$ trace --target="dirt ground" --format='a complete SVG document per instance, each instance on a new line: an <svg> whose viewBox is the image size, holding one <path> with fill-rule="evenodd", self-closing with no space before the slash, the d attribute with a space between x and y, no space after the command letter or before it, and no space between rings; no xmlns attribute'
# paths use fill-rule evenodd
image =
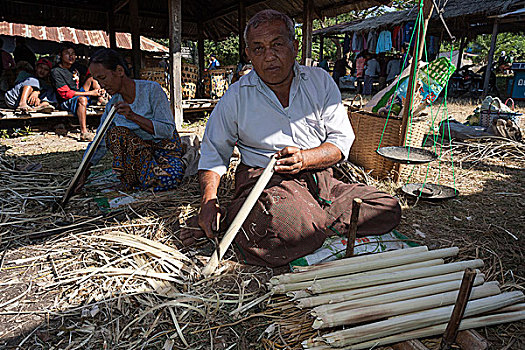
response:
<svg viewBox="0 0 525 350"><path fill-rule="evenodd" d="M372 181L373 185L398 196L405 212L398 230L415 241L433 248L456 246L460 248L460 259L481 258L486 262L483 271L489 280L499 281L502 291L525 290L525 163L525 153L509 145L501 146L493 153L489 142L454 142L443 159L428 166L415 167L409 182L437 182L455 187L461 194L454 199L440 202L429 202L406 197L398 189L404 182ZM60 235L60 230L46 206L27 199L21 202L17 213L15 204L2 202L0 223L0 349L37 349L44 348L69 349L64 334L73 334L72 326L58 323L58 310L49 313L59 302L59 293L39 286L53 282L54 262L31 259L50 249L51 235L41 233L48 229ZM57 136L52 128L59 121L44 121L30 125L29 132L22 136L0 139L0 156L6 166L21 166L32 163L42 163L42 173L49 173L49 186L65 187L75 171L87 144L76 141L78 134L73 126L68 126L70 132L65 136ZM525 349L525 321L478 330L490 341L492 349ZM169 200L162 202L165 207L155 212L162 218L172 223L196 210L198 199L197 185L187 184L191 191L176 193L181 196L171 206ZM88 219L102 217L88 197L72 201L71 217ZM262 348L257 339L259 330L255 321L239 335L238 349ZM449 114L459 121L464 121L475 106L469 102L449 103ZM11 222L24 211L39 219L31 229L40 235L30 236L27 223L3 225ZM130 217L117 217L109 215L72 233L98 228L101 222L128 222ZM184 132L203 133L204 127L201 121L185 126ZM74 297L68 307L75 309L87 301L89 295ZM110 167L110 159L106 156L96 170ZM136 209L137 216L146 215L148 208ZM80 349L97 347L86 342ZM175 223L168 233L177 235ZM2 193L6 196L10 191L3 188ZM73 219L63 225L75 224ZM105 344L104 349L114 348ZM163 347L144 346L153 349ZM517 107L524 113L525 108Z"/></svg>

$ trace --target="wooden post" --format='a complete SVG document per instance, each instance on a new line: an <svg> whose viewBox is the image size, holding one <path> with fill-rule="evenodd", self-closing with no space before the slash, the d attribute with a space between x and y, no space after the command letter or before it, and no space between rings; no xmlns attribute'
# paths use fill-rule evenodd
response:
<svg viewBox="0 0 525 350"><path fill-rule="evenodd" d="M197 96L203 98L204 90L202 82L203 81L205 65L204 48L204 33L202 21L198 21L198 39L197 43L198 57L198 74L199 80L197 86L197 91L198 95Z"/></svg>
<svg viewBox="0 0 525 350"><path fill-rule="evenodd" d="M245 1L243 0L239 0L238 15L238 19L239 41L239 60L243 62L243 55L246 45L244 39L244 30L246 26L246 12Z"/></svg>
<svg viewBox="0 0 525 350"><path fill-rule="evenodd" d="M114 0L113 2L112 0L108 2L108 9L106 18L107 20L107 31L109 39L109 47L116 50L117 48L116 39L116 35L114 23L115 19L114 18L114 11L113 6Z"/></svg>
<svg viewBox="0 0 525 350"><path fill-rule="evenodd" d="M324 35L320 35L320 46L319 61L322 61L324 58Z"/></svg>
<svg viewBox="0 0 525 350"><path fill-rule="evenodd" d="M352 209L351 216L348 233L347 234L347 246L346 250L345 257L349 257L353 256L354 252L355 241L356 237L358 220L360 209L362 202L361 198L354 198L352 205Z"/></svg>
<svg viewBox="0 0 525 350"><path fill-rule="evenodd" d="M448 323L442 340L440 350L446 350L451 349L452 344L455 342L457 335L460 323L463 317L473 286L476 273L472 268L466 268L457 298L449 323Z"/></svg>
<svg viewBox="0 0 525 350"><path fill-rule="evenodd" d="M499 21L496 19L493 26L493 30L492 34L490 50L489 51L487 67L485 73L485 78L483 88L482 99L483 99L487 96L490 78L491 70L493 62L495 48L498 31Z"/></svg>
<svg viewBox="0 0 525 350"><path fill-rule="evenodd" d="M170 102L177 130L181 128L183 119L182 100L181 70L182 66L181 55L181 0L169 0L169 34L170 66Z"/></svg>
<svg viewBox="0 0 525 350"><path fill-rule="evenodd" d="M132 41L132 50L133 74L135 79L139 79L140 75L141 61L140 34L139 10L138 5L138 0L131 0L129 4L130 14L130 22Z"/></svg>
<svg viewBox="0 0 525 350"><path fill-rule="evenodd" d="M414 36L415 40L419 39L419 45L413 44L413 50L411 66L408 84L408 88L406 94L405 104L403 110L400 146L404 146L405 144L410 115L410 112L413 106L413 96L415 92L417 81L418 66L421 59L424 47L427 25L428 27L428 22L433 10L433 5L432 0L424 0L423 5L423 17L422 22L419 22L417 27L413 29L417 31ZM400 164L396 162L394 174L394 182L399 181Z"/></svg>
<svg viewBox="0 0 525 350"><path fill-rule="evenodd" d="M456 71L460 69L461 67L462 62L462 58L464 51L464 50L466 43L466 37L461 37L460 41L460 45L458 53L458 58L456 67Z"/></svg>
<svg viewBox="0 0 525 350"><path fill-rule="evenodd" d="M312 54L312 35L313 15L312 17L313 11L313 4L312 0L303 0L303 14L302 37L302 54L301 63L304 65L306 62L306 58L311 58Z"/></svg>

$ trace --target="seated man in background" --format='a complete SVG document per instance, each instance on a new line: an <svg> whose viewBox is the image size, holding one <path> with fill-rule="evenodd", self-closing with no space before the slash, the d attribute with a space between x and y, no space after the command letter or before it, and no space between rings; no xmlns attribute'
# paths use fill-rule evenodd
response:
<svg viewBox="0 0 525 350"><path fill-rule="evenodd" d="M20 110L24 112L28 112L37 111L47 113L51 112L55 109L52 104L56 104L56 99L54 90L50 85L46 83L46 79L49 77L52 66L51 62L43 57L36 64L35 75L30 74L25 71L21 71L13 88L8 91L5 96L5 102L8 107Z"/></svg>
<svg viewBox="0 0 525 350"><path fill-rule="evenodd" d="M70 112L77 116L80 124L80 136L79 141L92 141L94 135L89 133L87 127L86 114L90 96L98 98L103 96L105 92L100 86L92 77L88 78L82 86L80 84L81 77L79 71L72 67L76 60L76 54L74 48L68 44L63 44L59 51L59 57L60 61L57 66L52 69L51 74L60 103L59 108Z"/></svg>
<svg viewBox="0 0 525 350"><path fill-rule="evenodd" d="M328 236L335 232L346 233L349 227L353 198L359 198L363 201L358 222L358 235L381 234L388 232L400 222L401 210L396 199L371 187L359 183L347 184L334 178L331 166L347 158L354 136L340 93L333 79L322 68L301 66L294 61L298 51L298 42L295 38L294 24L288 16L273 10L263 10L250 19L245 30L246 52L255 68L230 87L214 109L207 124L202 144L199 168L199 178L201 189L201 210L197 220L201 230L192 229L193 223L180 233L183 244L191 244L201 236L214 237L224 212L218 203L218 189L221 176L225 175L235 144L241 153L241 164L237 167L234 198L227 209L226 224L232 221L273 155L278 157L273 176L245 221L235 241L246 263L274 267L284 265L319 248Z"/></svg>

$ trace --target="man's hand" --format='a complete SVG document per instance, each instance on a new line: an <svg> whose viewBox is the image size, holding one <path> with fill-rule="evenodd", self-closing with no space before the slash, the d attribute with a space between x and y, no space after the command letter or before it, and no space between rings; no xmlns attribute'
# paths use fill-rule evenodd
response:
<svg viewBox="0 0 525 350"><path fill-rule="evenodd" d="M202 203L198 221L200 226L205 233L208 238L214 238L219 230L220 222L223 214L218 203L217 199L213 199Z"/></svg>
<svg viewBox="0 0 525 350"><path fill-rule="evenodd" d="M29 105L34 106L36 106L40 104L39 93L38 91L33 91L28 98L28 101Z"/></svg>
<svg viewBox="0 0 525 350"><path fill-rule="evenodd" d="M90 92L92 97L98 97L103 96L104 92L104 90L102 89L94 89L96 90L91 90Z"/></svg>
<svg viewBox="0 0 525 350"><path fill-rule="evenodd" d="M123 101L119 101L114 104L117 113L126 117L126 119L134 121L135 114L132 110L130 106L130 105Z"/></svg>
<svg viewBox="0 0 525 350"><path fill-rule="evenodd" d="M306 164L305 160L304 153L300 148L289 146L284 148L277 153L277 159L276 165L274 168L275 172L290 174L297 174L302 170L306 168Z"/></svg>

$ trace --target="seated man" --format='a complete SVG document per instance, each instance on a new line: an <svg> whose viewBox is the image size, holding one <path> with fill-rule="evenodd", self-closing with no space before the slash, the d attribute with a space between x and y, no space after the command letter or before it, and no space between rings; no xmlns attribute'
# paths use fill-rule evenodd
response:
<svg viewBox="0 0 525 350"><path fill-rule="evenodd" d="M86 120L86 111L89 101L89 97L100 97L104 95L104 90L100 89L100 85L91 77L86 80L82 87L79 82L81 78L78 70L71 68L76 60L76 54L74 48L68 44L63 44L59 50L59 57L60 61L58 65L52 69L51 74L59 99L59 108L70 112L77 116L80 124L81 133L79 141L91 141L94 135L88 132Z"/></svg>
<svg viewBox="0 0 525 350"><path fill-rule="evenodd" d="M327 72L319 68L299 66L295 61L299 45L294 36L294 25L289 17L273 10L263 10L250 19L245 30L246 52L253 64L254 70L233 84L216 106L209 119L202 143L199 176L202 195L198 223L202 230L185 229L181 234L182 243L190 244L200 236L213 237L222 213L218 203L217 192L221 176L226 172L234 146L239 147L242 163L238 166L235 181L235 194L227 213L227 223L232 221L272 156L276 154L278 158L272 178L236 237L236 243L246 263L273 267L283 265L320 247L326 238L334 232L346 233L349 225L353 199L359 197L363 200L358 223L358 235L381 234L388 232L400 222L401 211L397 200L387 194L362 184L346 184L335 179L330 167L347 157L354 135L337 86Z"/></svg>
<svg viewBox="0 0 525 350"><path fill-rule="evenodd" d="M5 94L5 101L8 107L13 108L17 108L24 112L34 111L45 112L50 112L54 110L53 104L57 103L53 88L45 82L50 73L52 65L49 60L42 58L36 64L36 68L34 76L24 71L20 72L14 87Z"/></svg>

